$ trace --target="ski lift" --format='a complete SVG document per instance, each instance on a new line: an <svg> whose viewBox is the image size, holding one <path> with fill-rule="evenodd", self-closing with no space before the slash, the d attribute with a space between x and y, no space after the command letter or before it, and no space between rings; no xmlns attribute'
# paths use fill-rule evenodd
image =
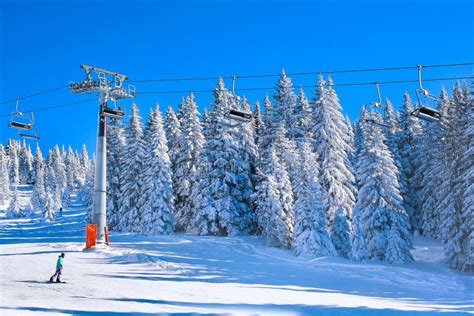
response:
<svg viewBox="0 0 474 316"><path fill-rule="evenodd" d="M31 134L19 133L18 136L24 139L39 141L40 139L40 137L35 133L36 134Z"/></svg>
<svg viewBox="0 0 474 316"><path fill-rule="evenodd" d="M30 131L32 128L34 124L34 117L33 112L29 112L23 113L19 111L19 98L17 98L16 103L16 110L10 114L10 121L8 127L19 130L26 131Z"/></svg>
<svg viewBox="0 0 474 316"><path fill-rule="evenodd" d="M437 101L437 98L429 93L428 90L424 89L422 85L422 78L421 76L422 66L418 64L418 83L419 87L416 91L417 103L417 108L413 111L412 111L411 115L423 120L433 122L439 121L441 119L441 115L439 111L433 108L423 105L422 105L419 94L421 94L424 98L428 98Z"/></svg>
<svg viewBox="0 0 474 316"><path fill-rule="evenodd" d="M230 109L224 116L225 118L234 120L242 122L248 122L253 118L253 114L251 113L246 112L234 109Z"/></svg>
<svg viewBox="0 0 474 316"><path fill-rule="evenodd" d="M366 119L365 121L368 123L375 125L376 125L383 127L388 128L392 127L390 125L379 122L373 119Z"/></svg>
<svg viewBox="0 0 474 316"><path fill-rule="evenodd" d="M380 91L379 84L380 83L376 82L374 84L376 88L378 99L378 101L376 102L371 102L368 104L376 108L381 108L382 106L382 100Z"/></svg>
<svg viewBox="0 0 474 316"><path fill-rule="evenodd" d="M124 117L125 113L121 109L120 103L118 107L117 108L116 101L114 101L114 107L112 108L107 107L106 105L102 108L101 115L111 118L115 118L119 119Z"/></svg>

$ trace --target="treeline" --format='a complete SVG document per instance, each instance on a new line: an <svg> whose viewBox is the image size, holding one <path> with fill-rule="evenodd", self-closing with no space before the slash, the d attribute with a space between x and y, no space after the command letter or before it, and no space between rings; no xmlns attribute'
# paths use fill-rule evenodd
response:
<svg viewBox="0 0 474 316"><path fill-rule="evenodd" d="M143 127L137 107L133 104L130 117L126 124L116 119L108 125L107 213L110 229L147 234L166 234L177 231L220 236L249 234L264 236L270 246L290 248L297 254L319 256L336 255L357 260L375 259L395 263L413 261L410 251L414 233L435 238L444 243L448 266L465 271L474 271L474 167L474 118L472 98L467 87L456 83L450 96L443 89L436 105L442 116L440 122L424 122L411 115L415 107L406 93L399 111L395 111L388 100L381 111L363 106L358 120L353 124L341 112L341 106L331 79L318 78L313 98L309 101L301 88L296 94L291 81L283 71L272 98L264 97L262 112L258 103L252 107L244 97L235 96L226 89L222 80L217 83L211 108L200 117L192 94L182 100L176 113L168 107L163 123L158 106L150 111ZM254 112L253 121L237 124L224 116L231 108ZM78 179L84 179L81 187L93 189L93 168L88 168L89 177L83 173ZM86 204L91 205L91 198L83 193Z"/></svg>

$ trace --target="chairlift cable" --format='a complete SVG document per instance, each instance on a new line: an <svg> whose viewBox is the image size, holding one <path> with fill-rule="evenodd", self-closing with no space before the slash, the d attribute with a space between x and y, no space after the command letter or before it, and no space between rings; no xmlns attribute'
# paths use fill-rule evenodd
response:
<svg viewBox="0 0 474 316"><path fill-rule="evenodd" d="M156 94L186 94L190 92L195 93L210 93L214 90L193 90L182 90L160 91L148 91L137 93L137 95ZM28 110L28 111L33 112L37 112L70 106L80 104L91 102L97 102L97 99L88 99L86 100L63 104ZM470 79L474 79L474 76L465 76L461 77L450 77L438 78L424 79L425 82L440 81L461 80ZM359 83L348 83L334 84L331 86L336 87L359 86L373 85L375 82L363 82ZM400 80L398 81L392 81L376 82L380 85L396 84L409 83L415 83L419 81L415 80ZM249 91L270 90L276 87L266 88L260 87L258 88L244 88L236 89L236 91ZM301 88L314 88L314 85L305 85ZM9 117L10 113L8 114L0 115L0 118Z"/></svg>
<svg viewBox="0 0 474 316"><path fill-rule="evenodd" d="M232 79L232 77L240 79L260 78L277 77L281 74L256 74L254 75L245 75L205 77L195 77L151 79L128 81L132 83L161 82L197 81L213 80L217 80L220 78L225 78ZM303 76L307 75L330 74L347 73L370 72L391 71L415 69L418 67L416 66L404 66L400 67L369 68L361 69L336 70L328 71L299 72L291 73L287 73L288 76ZM468 62L464 63L437 64L429 65L422 65L423 68L435 68L456 67L469 66L474 65L474 62ZM18 98L22 100L42 95L64 89L68 87L68 85L66 85L20 97ZM16 102L17 98L8 100L0 102L0 105L10 103ZM182 93L179 91L174 92L167 92L170 93ZM199 92L209 92L204 90ZM342 85L333 85L337 87ZM239 91L243 89L235 89Z"/></svg>

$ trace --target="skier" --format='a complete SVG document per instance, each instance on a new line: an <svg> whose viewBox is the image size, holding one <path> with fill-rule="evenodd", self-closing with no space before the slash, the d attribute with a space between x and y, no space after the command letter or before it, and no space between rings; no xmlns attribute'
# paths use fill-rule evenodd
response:
<svg viewBox="0 0 474 316"><path fill-rule="evenodd" d="M49 282L54 282L53 279L53 278L57 276L56 282L59 283L61 283L60 277L62 273L63 265L63 259L65 256L65 254L64 253L60 253L62 254L58 256L58 258L56 266L56 271L54 275L50 278Z"/></svg>
<svg viewBox="0 0 474 316"><path fill-rule="evenodd" d="M59 211L60 215L61 217L62 215L63 208L61 206Z"/></svg>

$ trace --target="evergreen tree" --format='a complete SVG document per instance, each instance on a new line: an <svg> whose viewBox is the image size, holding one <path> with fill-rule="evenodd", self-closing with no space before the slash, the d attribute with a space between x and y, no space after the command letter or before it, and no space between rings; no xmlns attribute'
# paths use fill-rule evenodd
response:
<svg viewBox="0 0 474 316"><path fill-rule="evenodd" d="M418 143L421 132L421 126L419 120L415 117L411 115L413 108L409 95L405 92L404 97L403 106L400 112L400 130L397 139L398 150L400 157L400 176L402 179L401 193L404 198L404 208L409 215L411 228L414 231L418 230L421 214L420 208L418 207L417 194L419 187L415 180L417 175L418 169L416 164L417 160L417 154L416 147Z"/></svg>
<svg viewBox="0 0 474 316"><path fill-rule="evenodd" d="M467 159L472 157L473 137L472 125L473 123L473 104L466 87L462 88L456 83L452 97L452 106L449 115L451 119L447 136L451 136L450 145L446 147L447 152L445 153L447 157L454 157L447 166L449 181L445 183L448 187L444 203L446 207L441 214L442 225L443 229L442 233L445 243L444 250L447 259L447 263L451 268L469 272L474 272L473 253L474 228L472 198L472 160ZM465 157L461 160L457 157Z"/></svg>
<svg viewBox="0 0 474 316"><path fill-rule="evenodd" d="M174 173L174 178L173 182L176 187L174 187L175 197L175 229L179 231L184 231L188 230L193 216L192 211L193 207L192 203L191 193L194 183L197 161L199 155L202 149L204 141L204 137L202 134L202 127L199 121L197 106L194 100L194 96L191 94L182 105L178 111L181 128L181 132L178 139L178 153Z"/></svg>
<svg viewBox="0 0 474 316"><path fill-rule="evenodd" d="M94 193L95 173L96 159L94 154L92 161L88 163L87 174L85 178L84 184L81 189L80 195L81 197L82 203L86 209L86 213L85 222L88 223L92 223L92 218L94 198Z"/></svg>
<svg viewBox="0 0 474 316"><path fill-rule="evenodd" d="M255 105L255 108L253 112L253 120L254 140L255 145L256 143L257 149L257 156L259 151L258 148L259 141L263 127L263 123L260 110L260 103L257 101Z"/></svg>
<svg viewBox="0 0 474 316"><path fill-rule="evenodd" d="M443 118L438 122L434 122L430 123L425 127L419 151L424 154L418 156L421 163L419 173L422 191L421 192L422 201L421 205L422 209L421 228L423 235L435 238L439 237L440 231L441 219L436 206L441 202L440 196L437 192L441 183L443 183L444 163L444 151L442 131L445 123ZM449 104L449 98L444 87L438 100L438 109L441 113L445 113Z"/></svg>
<svg viewBox="0 0 474 316"><path fill-rule="evenodd" d="M278 203L268 210L268 221L265 228L267 243L269 246L276 247L291 248L293 240L294 217L292 208L293 202L291 186L287 173L284 167L281 163L273 148L270 148L269 162L266 164L269 166L268 171L269 179L274 179L274 184L270 185L274 192L270 196L275 195L275 192Z"/></svg>
<svg viewBox="0 0 474 316"><path fill-rule="evenodd" d="M121 222L117 225L119 230L130 232L139 232L141 227L142 213L140 207L139 201L142 191L140 177L143 172L143 164L145 153L145 148L143 137L143 130L137 106L132 103L131 116L125 131L126 145L124 150L125 154L123 173L123 182L119 213L121 214Z"/></svg>
<svg viewBox="0 0 474 316"><path fill-rule="evenodd" d="M275 102L272 108L272 114L274 122L278 121L283 122L284 126L286 130L290 129L292 124L292 115L294 114L294 110L296 106L296 97L293 89L293 85L290 78L286 74L283 69L277 84L276 92L274 96Z"/></svg>
<svg viewBox="0 0 474 316"><path fill-rule="evenodd" d="M33 191L31 201L34 210L39 210L42 212L44 211L47 205L49 194L47 194L45 184L45 165L41 150L40 149L38 144L35 153L34 161L35 171L35 182L33 186Z"/></svg>
<svg viewBox="0 0 474 316"><path fill-rule="evenodd" d="M0 204L2 204L6 202L10 199L10 180L8 168L8 158L4 149L3 145L0 144Z"/></svg>
<svg viewBox="0 0 474 316"><path fill-rule="evenodd" d="M239 127L233 127L231 122L223 116L231 107L237 107L236 100L225 88L223 80L219 80L214 92L214 100L212 110L208 112L208 122L205 126L204 132L206 141L199 157L195 183L192 193L195 208L194 209L193 227L199 235L237 235L251 232L254 224L254 215L251 209L250 200L252 189L252 185L250 177L252 160L255 160L255 150L251 145L253 141L253 136L249 127L245 124Z"/></svg>
<svg viewBox="0 0 474 316"><path fill-rule="evenodd" d="M295 227L294 228L294 240L293 247L297 255L306 254L318 256L328 256L335 255L335 249L326 230L327 222L326 216L322 202L322 189L318 181L319 175L319 167L316 156L312 151L311 147L308 143L304 142L299 145L300 162L299 171L299 184L297 187L297 198L294 204Z"/></svg>
<svg viewBox="0 0 474 316"><path fill-rule="evenodd" d="M143 170L141 177L143 185L141 189L142 194L139 200L139 204L142 210L142 215L140 232L144 234L170 234L173 229L173 196L171 176L171 163L169 159L168 152L167 141L163 127L161 114L158 105L155 110L150 110L147 126L144 134L147 141L147 146L144 153Z"/></svg>
<svg viewBox="0 0 474 316"><path fill-rule="evenodd" d="M107 204L107 221L110 230L114 230L120 223L122 216L120 212L120 205L123 186L125 151L125 137L121 119L114 119L111 123L107 125Z"/></svg>
<svg viewBox="0 0 474 316"><path fill-rule="evenodd" d="M290 123L288 129L288 137L290 140L294 140L298 143L300 142L304 142L308 139L309 135L309 130L311 119L311 111L309 103L302 88L300 88L293 110L290 117Z"/></svg>
<svg viewBox="0 0 474 316"><path fill-rule="evenodd" d="M352 209L354 205L354 178L348 158L348 154L351 150L351 145L347 143L347 137L348 133L347 126L344 122L338 97L332 87L332 81L330 78L326 86L321 76L315 94L319 98L314 100L313 123L312 131L314 136L314 148L319 158L319 162L321 167L321 184L323 188L323 200L325 207L325 212L328 217L332 240L340 241L334 245L339 253L346 257L347 253L346 249L338 248L351 243L350 240L341 241L349 235L349 231L343 232L339 230L350 225L338 225L337 231L332 223L337 213L341 207L346 221L350 218ZM339 221L344 220L340 217Z"/></svg>
<svg viewBox="0 0 474 316"><path fill-rule="evenodd" d="M363 148L357 163L357 177L359 188L354 213L356 229L352 241L356 248L352 250L352 257L359 260L364 258L385 260L392 263L412 261L410 252L411 246L411 238L407 213L403 208L403 200L400 194L395 164L389 149L385 144L385 139L378 124L366 124L363 129ZM372 115L373 120L380 122L380 118Z"/></svg>
<svg viewBox="0 0 474 316"><path fill-rule="evenodd" d="M83 144L80 156L80 160L82 179L81 184L83 184L88 173L88 171L90 167L90 161L88 155L87 149L85 144Z"/></svg>

